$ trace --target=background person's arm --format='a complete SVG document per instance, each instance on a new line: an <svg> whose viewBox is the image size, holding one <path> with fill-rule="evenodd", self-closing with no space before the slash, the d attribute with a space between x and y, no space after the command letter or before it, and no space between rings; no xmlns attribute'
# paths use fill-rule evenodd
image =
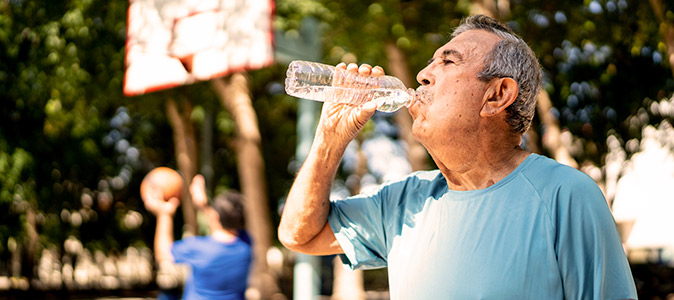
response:
<svg viewBox="0 0 674 300"><path fill-rule="evenodd" d="M327 221L330 208L329 196L332 183L347 145L353 140L376 110L376 106L372 101L362 106L358 106L330 103L324 103L320 120L312 147L291 188L286 201L278 231L279 239L288 249L303 253L317 255L337 254L343 252L337 241ZM346 65L342 63L337 66L350 72L357 72L364 75L370 75L380 76L384 74L383 69L379 67L373 68L367 65L358 66L353 64ZM337 77L336 84L348 86L348 82L341 82Z"/></svg>
<svg viewBox="0 0 674 300"><path fill-rule="evenodd" d="M215 209L208 204L208 197L206 192L205 183L205 178L199 174L194 176L190 185L189 189L191 197L194 207L198 209L206 218L208 222L209 229L209 233L212 233L221 228L221 224L219 222L219 218Z"/></svg>
<svg viewBox="0 0 674 300"><path fill-rule="evenodd" d="M142 196L146 209L156 216L156 227L154 241L154 252L156 261L160 262L168 260L173 262L173 257L171 253L171 248L174 242L173 235L173 216L179 204L179 200L176 198L172 198L168 201L164 201L162 190L151 185L146 192Z"/></svg>
<svg viewBox="0 0 674 300"><path fill-rule="evenodd" d="M173 261L173 257L171 253L171 248L174 242L173 237L173 215L165 214L159 214L157 216L155 237L154 241L155 259L159 262L167 260L169 261Z"/></svg>

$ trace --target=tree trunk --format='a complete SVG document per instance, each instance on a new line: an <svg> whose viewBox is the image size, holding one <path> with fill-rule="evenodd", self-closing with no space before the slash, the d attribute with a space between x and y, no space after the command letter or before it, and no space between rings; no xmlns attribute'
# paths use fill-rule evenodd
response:
<svg viewBox="0 0 674 300"><path fill-rule="evenodd" d="M333 262L334 268L333 293L330 300L364 300L366 296L363 285L363 270L353 270L353 271L345 269L339 256L335 256Z"/></svg>
<svg viewBox="0 0 674 300"><path fill-rule="evenodd" d="M479 15L479 14L488 16L494 18L498 19L497 12L495 6L494 0L471 0L470 13L472 15Z"/></svg>
<svg viewBox="0 0 674 300"><path fill-rule="evenodd" d="M394 114L394 120L397 124L401 137L408 147L408 159L413 171L428 169L428 154L425 148L415 140L411 132L412 124L412 119L405 107ZM407 65L404 55L396 45L389 41L386 45L386 51L388 59L388 66L390 74L398 78L408 87L418 86L411 77Z"/></svg>
<svg viewBox="0 0 674 300"><path fill-rule="evenodd" d="M363 280L363 270L346 270L342 264L341 259L336 256L333 261L333 293L330 300L365 300L365 294ZM352 174L347 181L347 187L352 195L360 194L361 190L361 180L367 171L367 158L361 146L363 141L363 135L357 137L358 146L357 165L355 174Z"/></svg>
<svg viewBox="0 0 674 300"><path fill-rule="evenodd" d="M196 235L198 230L196 218L196 213L193 206L188 188L192 178L196 175L197 152L195 132L190 119L192 111L192 107L190 102L185 100L181 101L183 110L179 111L175 100L170 99L166 101L166 110L168 118L173 130L173 135L176 159L179 171L181 172L185 180L185 185L183 188L183 198L181 204L185 226L185 231L192 235Z"/></svg>
<svg viewBox="0 0 674 300"><path fill-rule="evenodd" d="M471 3L470 14L473 15L480 14L488 16L493 18L498 19L509 14L510 12L510 4L508 0L472 0Z"/></svg>
<svg viewBox="0 0 674 300"><path fill-rule="evenodd" d="M656 17L661 24L660 29L662 35L664 39L667 50L667 61L669 62L670 68L674 77L674 24L666 19L665 14L666 8L664 2L661 0L649 0L650 3Z"/></svg>
<svg viewBox="0 0 674 300"><path fill-rule="evenodd" d="M541 139L542 140L542 144L551 154L555 160L561 163L575 168L579 168L578 164L561 142L561 131L558 120L554 117L550 111L552 106L548 93L544 90L541 90L538 97L537 106L539 117L544 128L544 133Z"/></svg>
<svg viewBox="0 0 674 300"><path fill-rule="evenodd" d="M23 259L23 263L21 265L22 269L21 274L27 278L33 278L34 272L35 258L36 252L38 245L38 235L35 217L36 217L35 210L35 206L31 202L27 202L26 217L25 223L26 227L26 234L25 247L23 250L25 251L25 255Z"/></svg>
<svg viewBox="0 0 674 300"><path fill-rule="evenodd" d="M251 278L251 287L256 295L250 296L265 299L269 299L278 292L275 278L267 266L266 255L271 243L271 225L266 190L266 180L264 174L264 164L260 148L261 140L256 113L255 113L250 96L247 76L242 73L236 73L226 78L217 78L212 80L213 86L224 107L230 112L236 125L236 139L234 143L237 155L238 171L240 179L241 191L246 200L245 214L247 225L254 242L253 246L255 259L253 264Z"/></svg>
<svg viewBox="0 0 674 300"><path fill-rule="evenodd" d="M204 113L204 119L202 124L200 144L200 157L201 161L199 171L204 176L206 183L206 191L213 191L214 186L213 181L214 172L213 161L213 137L214 117L214 113L212 109L207 108Z"/></svg>

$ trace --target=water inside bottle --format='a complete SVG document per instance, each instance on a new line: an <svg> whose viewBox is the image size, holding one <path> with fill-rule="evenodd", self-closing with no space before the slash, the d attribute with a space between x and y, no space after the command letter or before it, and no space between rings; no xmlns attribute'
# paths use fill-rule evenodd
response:
<svg viewBox="0 0 674 300"><path fill-rule="evenodd" d="M285 89L288 95L311 100L320 101L338 102L347 104L360 105L370 101L376 101L378 110L386 112L393 112L404 106L408 106L413 102L414 92L411 88L406 90L398 78L374 78L343 71L337 71L344 81L349 82L349 86L332 86L334 68L310 62L292 62L286 73Z"/></svg>
<svg viewBox="0 0 674 300"><path fill-rule="evenodd" d="M347 104L358 105L362 105L369 101L376 101L378 111L392 112L397 110L404 106L408 106L412 102L410 94L406 91L395 89L371 89L367 90L328 86L294 86L287 90L288 94L301 98L319 101L334 101Z"/></svg>
<svg viewBox="0 0 674 300"><path fill-rule="evenodd" d="M374 100L377 104L377 110L385 112L393 112L405 106L409 107L414 100L414 96L410 93L411 89L407 91L398 90L386 89L383 93L375 95Z"/></svg>

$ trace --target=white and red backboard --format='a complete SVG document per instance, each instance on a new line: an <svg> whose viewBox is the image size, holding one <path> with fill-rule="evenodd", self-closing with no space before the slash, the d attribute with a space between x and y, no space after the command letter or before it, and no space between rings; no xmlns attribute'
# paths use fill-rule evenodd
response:
<svg viewBox="0 0 674 300"><path fill-rule="evenodd" d="M128 13L124 87L124 94L130 96L191 83L226 75L233 72L257 69L273 64L273 47L272 18L274 5L273 0L130 0Z"/></svg>

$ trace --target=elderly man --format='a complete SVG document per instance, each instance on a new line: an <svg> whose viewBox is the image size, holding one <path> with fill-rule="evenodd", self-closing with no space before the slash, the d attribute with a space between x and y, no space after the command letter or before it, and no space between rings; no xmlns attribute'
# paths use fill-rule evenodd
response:
<svg viewBox="0 0 674 300"><path fill-rule="evenodd" d="M414 121L412 131L415 137L429 152L439 170L416 172L399 181L385 183L375 192L335 201L328 200L331 184L347 144L352 140L375 111L374 104L369 103L360 107L325 103L312 148L289 193L279 228L279 238L286 247L295 251L316 255L340 254L345 265L354 268L388 267L390 292L393 299L636 299L636 290L613 218L601 191L589 177L574 169L520 148L522 134L527 130L533 117L536 98L541 85L541 70L534 53L523 40L505 26L486 16L475 16L466 19L454 32L450 41L436 51L426 67L418 73L418 97L409 109ZM366 75L383 75L383 70L378 67L339 64L339 68Z"/></svg>

